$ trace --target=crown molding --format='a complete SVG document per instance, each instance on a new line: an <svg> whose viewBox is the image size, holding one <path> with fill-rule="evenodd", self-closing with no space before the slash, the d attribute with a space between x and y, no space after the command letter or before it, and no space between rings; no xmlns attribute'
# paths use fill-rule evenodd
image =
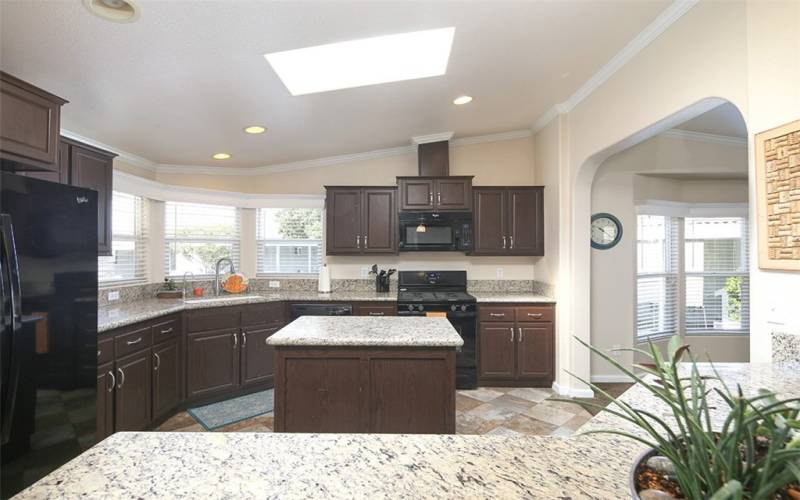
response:
<svg viewBox="0 0 800 500"><path fill-rule="evenodd" d="M492 142L497 142L532 137L534 133L529 129L520 129L506 132L460 138L451 141L451 146L457 146L477 144Z"/></svg>
<svg viewBox="0 0 800 500"><path fill-rule="evenodd" d="M140 156L128 152L68 130L62 128L59 134L67 138L117 154L117 159L121 160L127 163L149 171L156 172L158 168L158 164Z"/></svg>
<svg viewBox="0 0 800 500"><path fill-rule="evenodd" d="M678 129L673 128L659 134L660 136L685 140L731 146L743 147L747 147L747 139L739 137L712 134Z"/></svg>
<svg viewBox="0 0 800 500"><path fill-rule="evenodd" d="M450 131L451 132L445 132L434 134L425 135L417 136L412 137L412 144L417 145L435 142L448 141L453 138L454 132Z"/></svg>
<svg viewBox="0 0 800 500"><path fill-rule="evenodd" d="M554 118L559 114L568 113L604 83L665 31L692 8L699 3L699 0L676 0L668 7L591 77L575 92L565 101L554 106L543 113L532 125L532 131L536 133L543 128Z"/></svg>

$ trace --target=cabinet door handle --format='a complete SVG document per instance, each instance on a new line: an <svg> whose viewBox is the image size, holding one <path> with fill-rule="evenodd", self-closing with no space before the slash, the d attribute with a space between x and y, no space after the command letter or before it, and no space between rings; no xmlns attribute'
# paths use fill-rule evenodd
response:
<svg viewBox="0 0 800 500"><path fill-rule="evenodd" d="M441 193L439 193L441 192L437 193L437 204L440 205L441 205Z"/></svg>
<svg viewBox="0 0 800 500"><path fill-rule="evenodd" d="M520 344L523 340L523 330L520 326L520 328L518 328L519 336L518 342L520 342Z"/></svg>
<svg viewBox="0 0 800 500"><path fill-rule="evenodd" d="M369 312L369 316L383 316L386 314L383 312Z"/></svg>
<svg viewBox="0 0 800 500"><path fill-rule="evenodd" d="M430 192L429 195L429 204L432 206L434 202L433 201L433 192Z"/></svg>
<svg viewBox="0 0 800 500"><path fill-rule="evenodd" d="M233 335L234 343L234 348L235 350L238 346L238 337L237 332L235 332L231 335Z"/></svg>
<svg viewBox="0 0 800 500"><path fill-rule="evenodd" d="M98 359L99 359L101 355L101 351L99 348L97 351L97 355Z"/></svg>
<svg viewBox="0 0 800 500"><path fill-rule="evenodd" d="M173 330L173 328L171 327L165 330L161 330L160 333L161 334L168 334L172 332Z"/></svg>
<svg viewBox="0 0 800 500"><path fill-rule="evenodd" d="M111 385L112 386L108 387L107 392L112 393L116 386L116 379L114 375L113 371L108 371L108 375L110 376L111 380Z"/></svg>
<svg viewBox="0 0 800 500"><path fill-rule="evenodd" d="M544 315L541 313L527 313L527 316L535 318L540 318Z"/></svg>
<svg viewBox="0 0 800 500"><path fill-rule="evenodd" d="M509 327L510 333L510 342L514 343L514 329L512 326L510 329Z"/></svg>
<svg viewBox="0 0 800 500"><path fill-rule="evenodd" d="M505 317L505 313L489 313L490 317L501 317L499 318Z"/></svg>
<svg viewBox="0 0 800 500"><path fill-rule="evenodd" d="M247 344L247 337L246 332L243 331L242 334L242 348L245 348Z"/></svg>
<svg viewBox="0 0 800 500"><path fill-rule="evenodd" d="M156 363L154 367L154 371L156 371L159 369L160 365L160 357L157 353L153 353Z"/></svg>
<svg viewBox="0 0 800 500"><path fill-rule="evenodd" d="M510 249L514 250L513 249L514 247L514 243L513 236L509 236L510 244Z"/></svg>
<svg viewBox="0 0 800 500"><path fill-rule="evenodd" d="M128 345L128 346L137 344L143 341L143 337L139 337L138 339L134 340L130 340L125 343Z"/></svg>
<svg viewBox="0 0 800 500"><path fill-rule="evenodd" d="M118 386L117 387L118 389L122 389L125 381L125 376L124 372L121 368L117 368L117 370L120 376L120 381Z"/></svg>
<svg viewBox="0 0 800 500"><path fill-rule="evenodd" d="M359 234L356 238L356 244L357 248L361 248L361 237Z"/></svg>
<svg viewBox="0 0 800 500"><path fill-rule="evenodd" d="M502 249L506 249L507 243L507 238L508 237L504 236L502 238Z"/></svg>

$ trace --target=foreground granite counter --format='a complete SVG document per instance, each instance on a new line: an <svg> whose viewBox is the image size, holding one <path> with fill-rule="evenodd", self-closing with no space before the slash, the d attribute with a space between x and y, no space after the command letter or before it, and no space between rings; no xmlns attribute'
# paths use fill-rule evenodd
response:
<svg viewBox="0 0 800 500"><path fill-rule="evenodd" d="M357 346L380 347L458 347L463 345L463 340L447 318L406 317L325 316L303 316L295 320L268 338L267 344L277 346Z"/></svg>
<svg viewBox="0 0 800 500"><path fill-rule="evenodd" d="M587 498L606 499L629 498L627 481L630 465L644 447L630 440L606 435L590 435L567 438L408 435L192 433L117 433L22 492L20 498L464 498ZM784 396L800 396L800 362L777 365L725 364L717 365L727 383L740 383L747 394L761 387L773 388ZM638 384L623 395L623 400L665 414L665 409ZM629 425L601 412L580 430L603 428L630 429Z"/></svg>
<svg viewBox="0 0 800 500"><path fill-rule="evenodd" d="M250 294L239 296L227 295L220 297L207 297L200 299L150 299L115 305L110 305L98 308L98 333L172 313L192 309L287 301L296 302L396 302L397 292L377 293L373 291L355 291L324 293L301 291L285 291L287 292ZM552 298L528 292L471 292L477 299L479 303L556 303Z"/></svg>

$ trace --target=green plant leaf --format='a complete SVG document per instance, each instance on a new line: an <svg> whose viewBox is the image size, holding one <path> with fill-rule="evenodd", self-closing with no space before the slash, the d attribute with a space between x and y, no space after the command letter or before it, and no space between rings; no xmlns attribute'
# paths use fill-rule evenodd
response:
<svg viewBox="0 0 800 500"><path fill-rule="evenodd" d="M743 495L743 488L741 483L736 480L731 480L726 483L711 496L708 500L718 500L741 499Z"/></svg>

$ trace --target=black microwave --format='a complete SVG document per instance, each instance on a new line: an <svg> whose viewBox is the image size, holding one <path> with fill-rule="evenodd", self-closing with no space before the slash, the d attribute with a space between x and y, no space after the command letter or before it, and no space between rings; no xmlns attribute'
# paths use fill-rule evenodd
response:
<svg viewBox="0 0 800 500"><path fill-rule="evenodd" d="M399 251L458 251L468 253L472 251L472 213L468 212L400 212L399 219Z"/></svg>

